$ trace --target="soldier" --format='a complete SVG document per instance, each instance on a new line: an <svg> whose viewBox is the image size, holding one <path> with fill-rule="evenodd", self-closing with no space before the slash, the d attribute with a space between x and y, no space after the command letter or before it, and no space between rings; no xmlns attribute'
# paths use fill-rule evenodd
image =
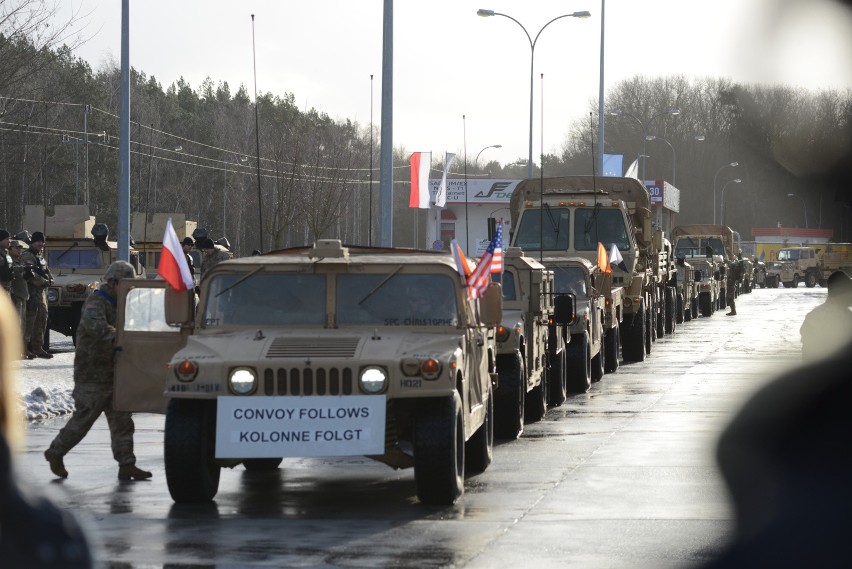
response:
<svg viewBox="0 0 852 569"><path fill-rule="evenodd" d="M13 276L12 266L13 262L8 250L10 246L11 234L4 229L0 229L0 283L5 291L11 296L11 291Z"/></svg>
<svg viewBox="0 0 852 569"><path fill-rule="evenodd" d="M726 299L727 304L730 306L730 312L726 313L727 316L736 316L736 311L735 300L737 287L742 279L743 275L743 268L742 255L740 251L737 259L729 265L727 272Z"/></svg>
<svg viewBox="0 0 852 569"><path fill-rule="evenodd" d="M202 252L203 256L201 271L202 275L218 263L233 258L231 254L221 245L218 246L209 238L198 239L197 246Z"/></svg>
<svg viewBox="0 0 852 569"><path fill-rule="evenodd" d="M800 329L803 359L807 361L813 361L834 355L839 349L852 341L852 278L843 271L834 271L827 280L827 300L807 314Z"/></svg>
<svg viewBox="0 0 852 569"><path fill-rule="evenodd" d="M101 413L105 413L110 431L113 456L119 464L118 480L143 480L151 477L152 473L135 467L136 458L133 452L133 435L135 429L131 413L115 411L112 406L114 384L113 365L116 316L116 289L121 280L135 278L135 270L127 261L116 261L109 266L103 278L104 284L87 299L82 309L76 337L76 348L74 364L74 388L72 394L75 404L75 410L71 418L58 434L44 454L52 472L61 478L67 478L68 474L62 458L83 439Z"/></svg>
<svg viewBox="0 0 852 569"><path fill-rule="evenodd" d="M54 356L43 348L44 338L47 326L48 308L46 292L47 287L53 283L53 278L42 253L45 241L45 235L41 232L34 232L30 240L30 248L23 252L22 258L24 263L32 268L31 275L28 281L29 300L27 306L27 316L25 337L28 353L41 358L49 359Z"/></svg>
<svg viewBox="0 0 852 569"><path fill-rule="evenodd" d="M26 331L26 306L29 296L27 280L27 276L32 271L24 263L22 258L24 243L17 240L11 240L9 247L9 253L12 258L12 266L13 276L11 296L12 301L18 313L20 322L21 336L23 338ZM29 359L33 359L24 350L23 356Z"/></svg>
<svg viewBox="0 0 852 569"><path fill-rule="evenodd" d="M190 237L186 237L182 242L182 249L185 255L190 272L194 279L195 273L194 261L190 253L194 245L193 239Z"/></svg>

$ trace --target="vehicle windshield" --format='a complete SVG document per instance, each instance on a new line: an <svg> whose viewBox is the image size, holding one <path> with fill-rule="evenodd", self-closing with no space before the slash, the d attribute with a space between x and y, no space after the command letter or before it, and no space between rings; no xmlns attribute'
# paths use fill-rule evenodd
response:
<svg viewBox="0 0 852 569"><path fill-rule="evenodd" d="M326 276L322 274L300 274L259 272L255 274L245 273L228 273L214 276L208 286L202 321L204 327L235 325L264 325L268 326L295 325L323 326L326 322Z"/></svg>
<svg viewBox="0 0 852 569"><path fill-rule="evenodd" d="M569 210L565 208L553 207L544 209L544 224L542 228L542 209L529 209L524 211L514 235L513 245L529 251L542 249L547 250L566 250L568 246L569 224Z"/></svg>
<svg viewBox="0 0 852 569"><path fill-rule="evenodd" d="M457 285L449 275L397 273L390 271L386 273L354 274L342 274L337 276L336 289L337 324L341 326L352 325L410 326L458 326L459 320L457 304Z"/></svg>
<svg viewBox="0 0 852 569"><path fill-rule="evenodd" d="M555 289L555 293L572 293L579 298L587 296L588 291L586 282L586 272L579 267L573 266L551 267L554 273Z"/></svg>
<svg viewBox="0 0 852 569"><path fill-rule="evenodd" d="M725 255L724 244L720 238L680 237L677 242L675 252L676 256L703 257L707 256L709 250L714 255Z"/></svg>
<svg viewBox="0 0 852 569"><path fill-rule="evenodd" d="M781 249L778 254L778 261L794 261L799 260L800 256L800 251L795 249Z"/></svg>
<svg viewBox="0 0 852 569"><path fill-rule="evenodd" d="M495 282L501 283L502 287L502 297L504 301L511 301L516 300L516 289L513 271L506 271L502 272L502 276L496 273L492 274L492 281Z"/></svg>
<svg viewBox="0 0 852 569"><path fill-rule="evenodd" d="M97 269L101 268L101 264L100 251L95 249L87 249L71 248L73 249L52 250L47 252L47 260L48 266L52 269Z"/></svg>
<svg viewBox="0 0 852 569"><path fill-rule="evenodd" d="M609 252L614 243L622 251L629 250L630 244L623 215L620 209L607 209L603 207L584 207L575 209L574 228L574 249L579 250L595 250L601 241Z"/></svg>

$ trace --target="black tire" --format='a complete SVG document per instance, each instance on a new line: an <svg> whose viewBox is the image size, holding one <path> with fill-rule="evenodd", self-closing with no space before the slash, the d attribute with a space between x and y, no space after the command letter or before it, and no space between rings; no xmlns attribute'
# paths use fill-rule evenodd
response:
<svg viewBox="0 0 852 569"><path fill-rule="evenodd" d="M604 367L605 373L613 373L619 368L619 348L620 340L619 327L615 326L606 331L604 343L606 354Z"/></svg>
<svg viewBox="0 0 852 569"><path fill-rule="evenodd" d="M805 277L805 284L807 288L814 288L817 283L817 275L813 272L808 272Z"/></svg>
<svg viewBox="0 0 852 569"><path fill-rule="evenodd" d="M640 362L645 360L645 308L644 306L635 314L625 316L620 328L620 334L622 341L622 355L625 362Z"/></svg>
<svg viewBox="0 0 852 569"><path fill-rule="evenodd" d="M167 484L172 499L177 503L199 503L211 501L218 491L221 468L215 462L215 428L216 402L212 400L189 400L173 399L168 403L165 425L164 448L164 459Z"/></svg>
<svg viewBox="0 0 852 569"><path fill-rule="evenodd" d="M591 351L589 337L587 331L580 334L572 334L570 342L568 346L567 363L567 390L571 393L585 393L591 387Z"/></svg>
<svg viewBox="0 0 852 569"><path fill-rule="evenodd" d="M699 302L697 297L694 297L691 302L691 314L693 319L697 319L699 315Z"/></svg>
<svg viewBox="0 0 852 569"><path fill-rule="evenodd" d="M591 362L591 378L592 382L597 382L601 380L605 372L606 362L606 352L605 337L602 337L601 340L598 354L592 357Z"/></svg>
<svg viewBox="0 0 852 569"><path fill-rule="evenodd" d="M798 275L795 275L792 282L791 287L794 288L798 288L800 282L799 277Z"/></svg>
<svg viewBox="0 0 852 569"><path fill-rule="evenodd" d="M710 292L701 292L699 295L699 306L702 317L708 317L712 315L712 301Z"/></svg>
<svg viewBox="0 0 852 569"><path fill-rule="evenodd" d="M566 400L567 396L568 369L566 362L570 347L570 343L564 350L550 360L550 373L548 377L547 388L546 392L547 396L545 401L547 406L554 407L558 407Z"/></svg>
<svg viewBox="0 0 852 569"><path fill-rule="evenodd" d="M278 469L283 459L281 458L257 458L253 459L246 459L243 461L243 465L246 471L255 472L273 471Z"/></svg>
<svg viewBox="0 0 852 569"><path fill-rule="evenodd" d="M667 310L666 309L666 292L669 287L664 287L658 303L659 310L655 313L656 335L656 339L663 338L667 332L665 326Z"/></svg>
<svg viewBox="0 0 852 569"><path fill-rule="evenodd" d="M665 311L665 334L674 334L676 327L676 322L675 291L672 287L665 287L665 301L664 305Z"/></svg>
<svg viewBox="0 0 852 569"><path fill-rule="evenodd" d="M470 474L477 474L485 471L492 461L493 457L494 427L495 427L494 418L494 403L493 392L489 383L489 387L487 393L486 410L485 419L477 430L466 443L465 456L465 471Z"/></svg>
<svg viewBox="0 0 852 569"><path fill-rule="evenodd" d="M646 355L650 355L653 344L656 338L656 328L654 320L655 314L655 310L652 305L651 310L646 310L645 317L645 349Z"/></svg>
<svg viewBox="0 0 852 569"><path fill-rule="evenodd" d="M513 354L502 354L497 356L497 366L499 379L494 401L495 413L495 435L500 438L509 439L516 439L523 432L526 389L526 377L523 359L518 351Z"/></svg>
<svg viewBox="0 0 852 569"><path fill-rule="evenodd" d="M463 484L465 467L465 445L462 401L457 391L451 396L418 400L415 419L413 443L414 451L414 472L418 498L423 504L438 505L452 505L463 493L464 488Z"/></svg>
<svg viewBox="0 0 852 569"><path fill-rule="evenodd" d="M675 297L675 320L676 324L682 324L685 320L685 309L683 291L677 290Z"/></svg>

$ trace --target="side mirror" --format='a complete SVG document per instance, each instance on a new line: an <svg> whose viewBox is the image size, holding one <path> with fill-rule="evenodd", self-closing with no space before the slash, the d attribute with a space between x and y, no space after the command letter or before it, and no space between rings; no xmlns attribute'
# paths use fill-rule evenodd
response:
<svg viewBox="0 0 852 569"><path fill-rule="evenodd" d="M164 309L166 322L172 326L183 326L190 325L193 320L194 298L194 291L177 291L169 286L165 290L165 307Z"/></svg>
<svg viewBox="0 0 852 569"><path fill-rule="evenodd" d="M576 317L575 302L575 297L571 294L558 294L555 299L555 309L553 319L556 324L567 325L572 324Z"/></svg>
<svg viewBox="0 0 852 569"><path fill-rule="evenodd" d="M498 283L492 282L487 289L480 300L480 316L482 321L485 325L490 327L499 325L502 321L502 286Z"/></svg>

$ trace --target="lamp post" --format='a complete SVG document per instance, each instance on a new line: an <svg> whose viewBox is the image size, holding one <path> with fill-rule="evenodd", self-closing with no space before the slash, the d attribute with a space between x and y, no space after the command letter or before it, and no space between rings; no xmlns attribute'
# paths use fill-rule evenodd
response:
<svg viewBox="0 0 852 569"><path fill-rule="evenodd" d="M502 148L502 145L498 144L494 144L496 145L492 145L484 147L483 149L478 152L475 159L474 163L478 168L478 160L480 155L486 150L492 148L498 148L496 149Z"/></svg>
<svg viewBox="0 0 852 569"><path fill-rule="evenodd" d="M720 224L724 226L724 212L725 214L724 205L724 192L726 188L729 184L734 183L738 184L742 182L741 178L735 178L737 179L728 180L723 186L721 193L720 218Z"/></svg>
<svg viewBox="0 0 852 569"><path fill-rule="evenodd" d="M486 9L479 9L476 14L482 17L500 16L508 18L520 26L524 32L529 42L531 50L530 55L530 98L529 121L529 141L528 164L528 178L532 178L533 174L532 158L533 138L533 83L534 61L534 51L538 38L545 28L555 21L565 17L588 18L592 15L587 11L580 11L555 17L548 22L539 30L534 39L532 39L529 33L523 25L517 20L509 15Z"/></svg>
<svg viewBox="0 0 852 569"><path fill-rule="evenodd" d="M719 173L724 169L728 167L736 167L739 165L738 162L731 162L731 163L724 165L717 170L714 176L713 189L713 224L716 224L716 196L717 178Z"/></svg>
<svg viewBox="0 0 852 569"><path fill-rule="evenodd" d="M673 168L672 185L676 187L676 152L673 146L667 139L653 135L647 135L644 140L650 141L659 140L665 142L669 146L672 151L673 157Z"/></svg>
<svg viewBox="0 0 852 569"><path fill-rule="evenodd" d="M789 193L788 192L787 197L797 197L802 201L804 217L805 224L805 228L808 228L807 214L806 205L804 200L803 197L794 193Z"/></svg>
<svg viewBox="0 0 852 569"><path fill-rule="evenodd" d="M645 155L642 161L642 183L644 184L646 177L646 159L647 155L646 148L646 144L647 136L645 123L633 114L622 110L614 110L609 113L610 116L627 116L633 119L639 123L642 133L642 155ZM654 115L646 122L649 124L655 119L661 116L667 115L676 116L680 114L680 109L676 108L672 108L665 111Z"/></svg>

